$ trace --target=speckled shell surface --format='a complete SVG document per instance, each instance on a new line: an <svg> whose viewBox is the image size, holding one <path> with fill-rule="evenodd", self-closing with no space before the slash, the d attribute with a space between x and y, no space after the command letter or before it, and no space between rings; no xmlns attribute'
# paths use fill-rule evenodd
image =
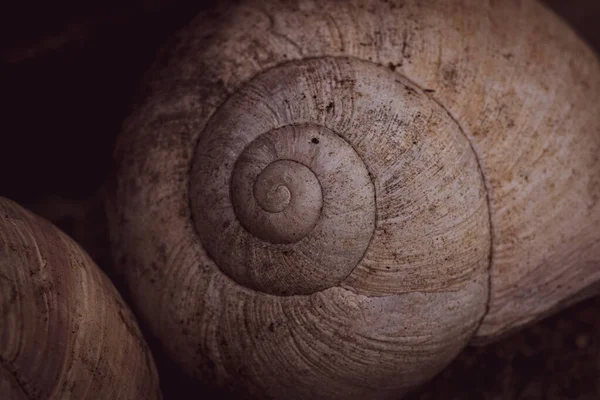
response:
<svg viewBox="0 0 600 400"><path fill-rule="evenodd" d="M277 398L392 398L440 371L469 341L488 341L592 292L600 276L598 226L600 222L600 118L597 111L600 76L597 58L561 21L538 3L527 1L332 1L247 1L221 4L218 9L198 16L164 51L145 81L141 103L126 123L115 154L119 168L114 195L109 204L114 255L130 283L137 306L170 353L191 374L221 386L236 386L253 395Z"/></svg>
<svg viewBox="0 0 600 400"><path fill-rule="evenodd" d="M36 399L91 399L114 400L161 399L157 373L152 357L132 314L108 279L77 244L53 225L9 200L0 198L0 397L7 400Z"/></svg>

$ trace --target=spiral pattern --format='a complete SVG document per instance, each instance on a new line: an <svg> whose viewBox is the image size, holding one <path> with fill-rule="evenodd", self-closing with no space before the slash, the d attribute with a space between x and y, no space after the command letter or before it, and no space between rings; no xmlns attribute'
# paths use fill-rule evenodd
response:
<svg viewBox="0 0 600 400"><path fill-rule="evenodd" d="M119 260L131 266L127 273L138 303L172 355L192 373L219 386L231 386L260 397L287 397L290 385L294 387L293 398L386 398L436 372L469 340L486 308L489 225L486 195L477 161L467 140L451 116L414 83L382 66L350 57L321 57L284 63L256 74L217 106L206 101L200 124L179 118L129 126L146 135L142 147L129 143L131 164L126 164L119 205L128 204L111 221L121 226L113 238ZM178 131L194 133L176 137Z"/></svg>
<svg viewBox="0 0 600 400"><path fill-rule="evenodd" d="M415 84L379 65L349 57L322 57L285 63L257 74L214 109L189 141L145 142L151 148L133 164L143 167L143 175L134 175L134 166L127 169L141 183L129 199L129 212L120 216L124 236L113 238L125 257L135 256L129 276L144 312L162 307L161 319L150 319L161 337L179 339L164 342L177 359L184 351L186 369L221 386L231 383L256 395L282 397L293 384L295 398L329 398L338 392L350 397L370 396L378 386L378 398L394 394L440 369L469 339L485 310L489 248L489 223L486 195L477 161L466 138L450 115ZM171 135L179 122L148 127ZM159 283L166 288L159 303L150 295ZM149 189L159 181L160 193ZM155 169L167 162L172 167Z"/></svg>
<svg viewBox="0 0 600 400"><path fill-rule="evenodd" d="M254 289L273 294L307 294L337 285L350 274L362 257L369 243L375 224L375 210L374 189L366 167L351 146L329 129L314 125L288 125L262 133L261 128L245 125L252 115L237 114L239 119L231 119L230 107L226 106L215 116L199 143L191 181L192 207L198 231L209 252L219 267L237 281ZM243 91L230 101L236 108L237 98L246 95ZM238 143L235 149L222 143ZM229 185L221 185L231 176Z"/></svg>
<svg viewBox="0 0 600 400"><path fill-rule="evenodd" d="M111 216L114 256L126 273L139 309L170 353L190 373L217 386L237 388L243 393L260 398L391 398L438 372L469 341L484 315L488 292L490 229L487 196L478 161L462 129L449 112L416 83L357 48L319 50L320 41L298 50L263 17L258 2L236 8L230 20L245 22L194 28L186 39L192 50L176 49L186 56L151 84L156 91L127 123L117 154L121 170ZM301 13L291 7L289 25ZM277 1L272 7L287 7ZM363 19L366 11L355 11Z"/></svg>
<svg viewBox="0 0 600 400"><path fill-rule="evenodd" d="M433 160L446 157L440 143L410 132L434 129L449 134L452 140L466 145L455 170L446 166L448 176L464 176L459 183L462 189L451 197L443 190L427 193L430 207L442 206L452 222L458 213L465 212L465 203L485 196L478 169L467 143L452 119L413 84L374 64L347 58L324 58L292 63L262 73L228 99L213 116L200 136L191 170L190 188L191 210L201 242L220 269L239 283L254 290L277 295L308 294L347 282L357 290L374 293L394 293L410 286L411 281L437 271L437 264L415 271L413 266L407 279L400 282L388 279L393 265L383 265L366 254L370 244L377 257L386 256L397 260L402 251L395 244L411 242L420 237L414 228L423 229L417 212L412 221L397 218L412 196L417 202L423 194L410 192L409 182L418 179L415 189L426 188L436 176L434 170L428 173L416 171L423 157ZM443 234L448 238L466 240L472 235L461 226L447 229ZM444 279L461 279L472 272L460 262L455 264L462 275L448 274ZM382 229L375 231L377 214ZM440 248L437 252L442 257L447 250ZM406 158L401 165L399 156L404 153Z"/></svg>
<svg viewBox="0 0 600 400"><path fill-rule="evenodd" d="M597 261L598 187L598 118L591 108L600 88L597 59L561 22L536 2L424 1L246 0L224 1L192 22L166 49L144 88L144 98L126 124L116 150L119 172L109 211L113 257L128 279L138 310L175 360L200 380L240 391L243 397L299 399L390 399L437 374L472 338L492 338L541 316L598 278Z"/></svg>

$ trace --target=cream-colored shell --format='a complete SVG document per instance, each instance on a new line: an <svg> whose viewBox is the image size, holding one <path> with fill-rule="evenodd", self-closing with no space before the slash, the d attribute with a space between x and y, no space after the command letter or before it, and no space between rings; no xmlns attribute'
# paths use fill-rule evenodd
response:
<svg viewBox="0 0 600 400"><path fill-rule="evenodd" d="M600 277L600 117L597 108L600 85L599 63L591 51L557 18L537 2L460 0L412 1L248 1L225 3L198 17L169 44L147 78L141 102L126 124L116 150L119 173L110 206L111 236L116 261L127 274L136 304L173 358L199 379L255 395L277 398L392 398L429 378L447 364L468 341L489 341L593 292Z"/></svg>
<svg viewBox="0 0 600 400"><path fill-rule="evenodd" d="M0 398L7 400L44 399L61 400L74 399L114 400L161 399L157 373L152 357L132 314L108 279L77 244L50 223L24 209L10 200L0 197Z"/></svg>

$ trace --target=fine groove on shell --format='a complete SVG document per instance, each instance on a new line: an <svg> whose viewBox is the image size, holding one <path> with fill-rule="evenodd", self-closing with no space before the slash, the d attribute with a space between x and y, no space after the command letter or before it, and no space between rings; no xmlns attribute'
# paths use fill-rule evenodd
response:
<svg viewBox="0 0 600 400"><path fill-rule="evenodd" d="M0 327L0 394L11 399L120 399L124 400L161 398L157 374L152 357L132 314L110 281L77 244L51 224L7 199L0 197Z"/></svg>
<svg viewBox="0 0 600 400"><path fill-rule="evenodd" d="M490 188L490 184L483 173L481 161L472 139L465 132L459 122L447 108L432 96L429 97L440 106L456 124L467 141L468 141L477 163L478 168L481 173L481 178L486 191L486 199L488 210L488 214L490 230L490 242L488 258L489 257L487 272L488 281L487 283L488 289L488 294L484 313L478 325L477 329L478 331L484 321L485 317L489 312L491 304L491 294L494 289L491 271L494 255L494 228L492 214L492 206L489 193ZM426 91L425 93L429 95Z"/></svg>

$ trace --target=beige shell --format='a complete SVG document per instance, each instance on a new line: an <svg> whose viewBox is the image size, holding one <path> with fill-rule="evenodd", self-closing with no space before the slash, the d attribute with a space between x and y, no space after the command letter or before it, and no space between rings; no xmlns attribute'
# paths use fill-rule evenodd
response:
<svg viewBox="0 0 600 400"><path fill-rule="evenodd" d="M44 399L61 400L74 399L114 400L161 399L157 372L151 355L132 314L108 279L77 244L50 223L26 210L8 199L0 197L0 398L7 400Z"/></svg>
<svg viewBox="0 0 600 400"><path fill-rule="evenodd" d="M114 256L128 279L137 307L173 358L198 379L255 396L271 398L394 398L437 373L469 342L486 342L595 292L600 280L600 98L600 67L593 53L552 13L534 1L433 0L429 1L248 1L220 3L219 7L199 16L170 43L147 78L140 104L126 123L115 154L119 168L114 195L109 204Z"/></svg>

